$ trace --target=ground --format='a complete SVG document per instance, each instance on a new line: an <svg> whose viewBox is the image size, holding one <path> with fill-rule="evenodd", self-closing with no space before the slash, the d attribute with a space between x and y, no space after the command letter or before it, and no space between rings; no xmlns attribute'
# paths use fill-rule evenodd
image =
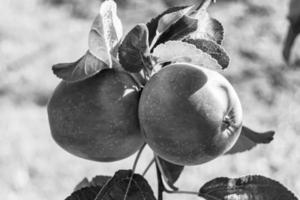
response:
<svg viewBox="0 0 300 200"><path fill-rule="evenodd" d="M88 11L83 12L84 6L75 9L70 6L51 6L48 0L29 0L25 1L9 0L2 0L0 10L0 125L0 185L2 198L9 200L25 199L36 200L43 199L47 200L64 199L83 177L91 177L98 174L112 174L119 168L127 169L132 167L133 157L114 163L99 163L81 159L69 154L56 145L51 137L47 119L46 104L59 79L52 74L51 67L54 63L74 61L86 52L89 27L98 8L96 3L88 7ZM296 41L292 57L292 64L288 67L282 60L281 51L288 24L286 18L288 1L275 0L233 1L220 0L210 9L210 13L222 22L225 28L225 37L224 46L231 58L230 67L223 73L232 83L240 96L244 111L244 124L258 131L276 130L275 140L270 145L262 145L249 152L232 156L225 156L203 165L186 168L177 185L183 189L196 191L207 181L219 176L238 177L250 174L259 174L278 180L300 196L300 176L298 172L300 165L300 145L296 144L300 141L300 77L300 40ZM165 9L164 5L158 1L137 1L133 5L123 8L119 13L127 32L135 23L141 23ZM150 160L152 154L148 148L140 162L137 172L141 172ZM146 177L152 185L156 187L153 168ZM196 197L174 195L165 199L200 199Z"/></svg>

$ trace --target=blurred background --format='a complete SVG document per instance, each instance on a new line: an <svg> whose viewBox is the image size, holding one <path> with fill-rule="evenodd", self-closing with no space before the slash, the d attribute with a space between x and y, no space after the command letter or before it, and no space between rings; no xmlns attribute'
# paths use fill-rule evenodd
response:
<svg viewBox="0 0 300 200"><path fill-rule="evenodd" d="M55 63L75 61L87 51L87 39L90 26L98 10L100 4L99 0L88 1L82 0L1 0L0 11L0 198L8 200L28 199L33 200L45 200L64 199L70 194L76 184L85 177L90 178L98 174L113 174L118 168L131 169L134 156L119 162L111 163L99 163L85 160L70 155L55 144L50 135L46 110L47 101L60 80L52 74L51 67ZM231 65L224 73L237 90L243 104L245 124L255 130L262 131L272 129L276 131L275 141L268 145L262 145L249 152L232 156L225 156L200 166L187 167L176 185L183 189L196 191L206 182L219 176L237 177L249 174L259 174L278 180L300 196L300 125L300 41L296 40L291 56L290 65L286 65L281 54L285 37L289 24L287 19L289 0L218 0L209 10L212 16L220 20L225 28L224 46L231 58ZM178 0L118 0L120 17L124 22L125 33L137 23L146 22L169 6L193 2ZM136 171L141 173L151 158L151 152L147 148ZM156 193L155 169L151 169L146 177L153 186ZM192 196L170 195L165 199L200 199Z"/></svg>

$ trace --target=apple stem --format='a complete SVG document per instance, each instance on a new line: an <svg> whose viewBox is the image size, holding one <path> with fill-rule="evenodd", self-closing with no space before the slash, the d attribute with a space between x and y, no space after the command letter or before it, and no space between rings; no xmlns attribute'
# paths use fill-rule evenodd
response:
<svg viewBox="0 0 300 200"><path fill-rule="evenodd" d="M129 188L130 190L131 183L133 179L134 174L136 170L137 164L142 152L144 149L146 145L146 144L145 142L141 148L140 148L139 152L138 152L133 164L132 171L132 173L127 187L126 190L124 197L124 200L126 200L127 196L128 196Z"/></svg>
<svg viewBox="0 0 300 200"><path fill-rule="evenodd" d="M163 200L163 192L165 191L165 187L163 183L163 181L161 175L161 173L157 162L155 159L156 169L157 175L158 191L158 200Z"/></svg>
<svg viewBox="0 0 300 200"><path fill-rule="evenodd" d="M153 158L148 165L142 174L143 178L144 177L154 163L155 162L155 158Z"/></svg>

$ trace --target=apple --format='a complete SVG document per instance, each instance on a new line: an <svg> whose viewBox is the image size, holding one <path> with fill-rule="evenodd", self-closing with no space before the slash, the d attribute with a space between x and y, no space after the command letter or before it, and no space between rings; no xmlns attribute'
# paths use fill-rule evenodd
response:
<svg viewBox="0 0 300 200"><path fill-rule="evenodd" d="M128 73L111 69L107 69L94 76L85 80L77 82L70 82L62 81L55 90L53 95L48 104L48 116L52 135L55 141L63 148L67 151L77 156L87 159L106 162L115 161L128 157L137 151L144 143L140 130L138 116L138 105L140 94L140 90L133 78Z"/></svg>
<svg viewBox="0 0 300 200"><path fill-rule="evenodd" d="M146 141L154 152L159 156L172 163L179 165L195 165L207 162L221 155L230 149L237 140L240 134L242 126L242 108L237 94L232 86L224 76L217 72L206 68L190 64L181 63L172 64L162 69L153 76L145 86L140 99L139 108L139 115L140 125Z"/></svg>

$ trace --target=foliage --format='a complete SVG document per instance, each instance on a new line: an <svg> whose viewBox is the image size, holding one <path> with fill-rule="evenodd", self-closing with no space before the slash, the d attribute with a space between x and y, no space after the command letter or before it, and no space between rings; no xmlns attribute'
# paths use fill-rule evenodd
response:
<svg viewBox="0 0 300 200"><path fill-rule="evenodd" d="M210 17L206 11L210 1L203 1L205 2L195 9L188 7L179 7L171 9L163 13L147 24L143 24L135 27L125 36L125 40L122 41L118 38L116 43L113 42L115 38L111 38L110 35L100 34L94 37L99 42L89 46L88 52L92 52L95 48L104 46L105 50L97 53L96 60L107 65L102 68L103 64L96 64L95 67L102 66L99 68L91 67L89 59L83 66L88 66L89 70L86 69L77 71L78 77L73 78L74 68L74 64L65 65L56 65L52 68L58 76L66 81L80 81L101 72L105 68L109 68L116 65L118 69L141 74L143 79L146 81L154 74L162 68L168 63L181 61L202 65L216 66L221 69L228 67L229 63L229 58L224 49L220 46L223 38L223 28L220 22ZM294 195L278 182L262 176L249 176L235 179L225 178L217 178L207 183L200 188L199 192L194 192L180 191L173 185L179 177L184 167L172 164L156 156L156 161L158 173L158 186L159 190L158 199L162 199L162 192L173 193L178 193L195 194L208 200L213 199L233 198L238 199L275 199L273 198L292 200L297 199ZM134 174L135 166L132 171L128 170L121 170L103 184L90 185L86 182L87 186L76 191L66 199L70 200L78 198L83 200L96 199L94 200L107 199L141 199L150 200L155 199L152 189L144 178L138 174ZM272 141L274 132L270 131L261 134L257 133L244 126L242 133L233 149L229 154L246 151L261 143L268 143ZM168 49L178 50L186 47L186 53L181 60L177 60L178 56L176 51L165 57ZM108 25L113 25L114 19L109 20L102 22ZM168 190L161 179L164 178L167 183L172 190ZM63 66L67 71L62 72L58 70L58 66ZM118 52L120 60L118 62L116 54L113 60L114 52ZM108 3L113 4L113 1L108 0L103 4ZM96 25L96 28L103 30L102 26ZM104 26L105 27L114 27L112 30L118 29L114 26ZM119 48L119 51L114 51L113 48ZM195 57L202 58L195 61ZM107 44L114 44L113 46L107 46ZM90 74L85 73L92 70ZM100 42L99 37L103 37ZM121 41L120 49L118 45ZM81 62L75 62L76 65ZM151 32L152 36L148 37ZM113 62L117 64L112 65Z"/></svg>

